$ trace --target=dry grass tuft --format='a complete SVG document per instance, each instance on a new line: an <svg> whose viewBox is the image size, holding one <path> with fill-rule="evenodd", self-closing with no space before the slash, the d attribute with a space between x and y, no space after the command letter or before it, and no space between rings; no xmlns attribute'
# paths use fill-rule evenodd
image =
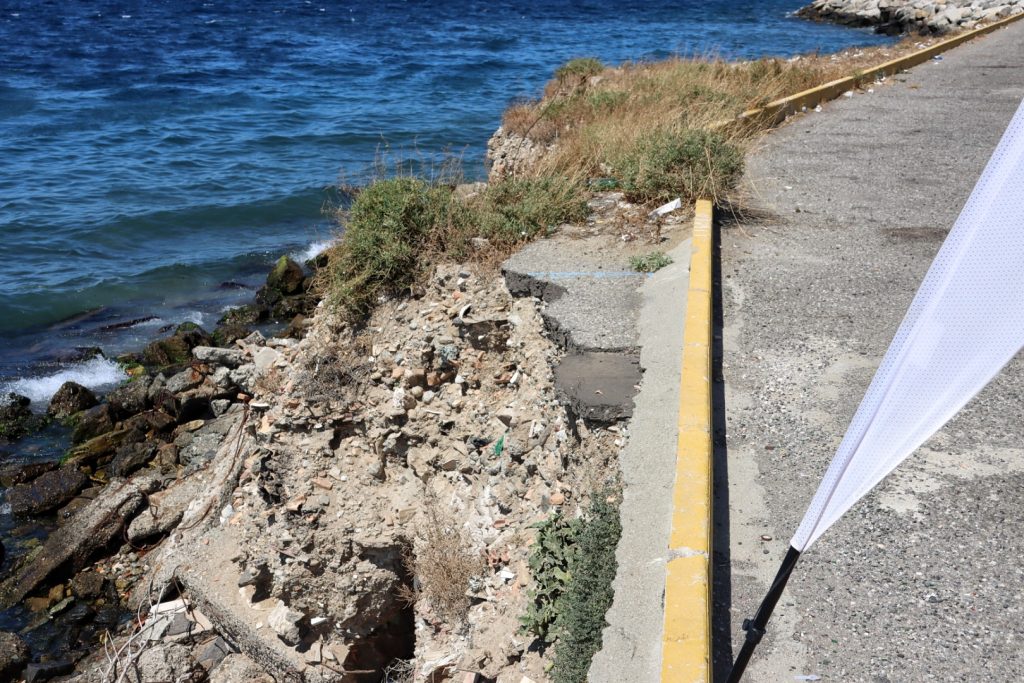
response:
<svg viewBox="0 0 1024 683"><path fill-rule="evenodd" d="M446 625L456 626L465 622L471 602L468 592L474 579L481 576L485 570L485 563L480 553L474 551L470 539L450 515L444 513L436 501L428 501L425 507L425 519L418 529L416 542L403 559L406 569L414 578L414 588L404 588L402 597L412 604L425 598L434 612Z"/></svg>

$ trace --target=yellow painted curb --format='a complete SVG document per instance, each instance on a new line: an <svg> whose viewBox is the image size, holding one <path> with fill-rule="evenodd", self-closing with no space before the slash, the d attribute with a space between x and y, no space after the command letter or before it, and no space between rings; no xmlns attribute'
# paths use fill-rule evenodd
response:
<svg viewBox="0 0 1024 683"><path fill-rule="evenodd" d="M673 513L666 571L662 652L662 682L707 682L711 680L711 638L710 619L711 595L712 501L711 357L713 210L710 200L698 200L695 207L681 374L677 456L673 497Z"/></svg>
<svg viewBox="0 0 1024 683"><path fill-rule="evenodd" d="M976 29L965 32L908 55L884 63L851 76L833 81L772 102L760 108L746 111L735 119L722 122L715 127L741 126L751 123L775 125L789 116L806 108L811 109L822 103L836 98L844 93L883 76L890 76L927 61L937 55L974 38L991 32L1024 18L1023 12Z"/></svg>

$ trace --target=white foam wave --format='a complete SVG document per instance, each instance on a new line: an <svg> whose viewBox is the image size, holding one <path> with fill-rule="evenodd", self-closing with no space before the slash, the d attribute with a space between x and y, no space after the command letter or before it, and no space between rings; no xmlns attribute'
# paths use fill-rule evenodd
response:
<svg viewBox="0 0 1024 683"><path fill-rule="evenodd" d="M197 311L188 311L183 317L183 322L189 322L193 323L202 327L204 325L205 315L203 312Z"/></svg>
<svg viewBox="0 0 1024 683"><path fill-rule="evenodd" d="M31 399L36 408L45 406L56 391L67 381L73 381L95 390L110 387L124 380L127 376L123 369L114 361L101 357L96 357L89 360L66 367L55 373L46 376L21 378L0 384L0 391L4 394L11 392L23 395Z"/></svg>
<svg viewBox="0 0 1024 683"><path fill-rule="evenodd" d="M304 251L294 252L291 256L294 260L300 263L304 263L309 260L314 258L328 249L334 244L334 240L318 240L311 243Z"/></svg>

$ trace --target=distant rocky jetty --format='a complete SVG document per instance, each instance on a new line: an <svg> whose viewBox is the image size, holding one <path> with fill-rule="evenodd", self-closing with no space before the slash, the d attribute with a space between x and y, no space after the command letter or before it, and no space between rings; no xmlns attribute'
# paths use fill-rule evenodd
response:
<svg viewBox="0 0 1024 683"><path fill-rule="evenodd" d="M815 0L811 4L800 9L798 15L805 18L854 26L873 26L880 32L895 34L906 33L941 34L960 29L970 29L980 24L995 21L1024 11L1024 0L952 0L948 1L912 0Z"/></svg>

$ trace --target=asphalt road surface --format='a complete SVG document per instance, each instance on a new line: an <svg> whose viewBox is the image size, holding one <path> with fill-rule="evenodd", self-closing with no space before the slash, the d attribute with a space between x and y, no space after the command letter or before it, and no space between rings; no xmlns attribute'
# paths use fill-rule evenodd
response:
<svg viewBox="0 0 1024 683"><path fill-rule="evenodd" d="M1024 22L1019 22L849 98L841 98L772 132L749 161L750 205L764 214L722 224L722 377L726 419L716 434L720 452L716 566L716 669L720 676L741 640L740 622L754 612L869 382L930 263L1024 94ZM1024 681L1024 363L1019 355L986 390L818 541L801 560L745 680L754 682L803 680L891 682L918 681Z"/></svg>

